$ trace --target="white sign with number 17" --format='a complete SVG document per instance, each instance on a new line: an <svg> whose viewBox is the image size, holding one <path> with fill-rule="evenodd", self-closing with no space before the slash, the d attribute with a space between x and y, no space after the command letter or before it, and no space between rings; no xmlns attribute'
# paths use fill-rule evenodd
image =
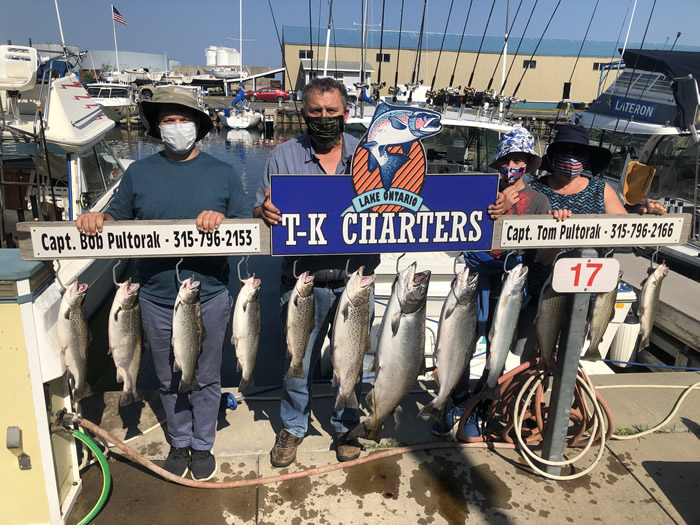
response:
<svg viewBox="0 0 700 525"><path fill-rule="evenodd" d="M561 258L555 264L552 279L552 288L559 293L599 293L611 291L617 286L620 265L618 260L611 258Z"/></svg>

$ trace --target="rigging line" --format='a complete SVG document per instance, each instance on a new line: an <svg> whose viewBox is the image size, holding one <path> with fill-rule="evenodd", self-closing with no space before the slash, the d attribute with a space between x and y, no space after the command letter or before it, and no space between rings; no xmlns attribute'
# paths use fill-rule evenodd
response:
<svg viewBox="0 0 700 525"><path fill-rule="evenodd" d="M273 9L271 4L271 0L268 0L268 3L275 30L275 32L281 50L283 66L285 70L285 74L289 77L291 83L291 75L287 66L284 50L278 29ZM294 97L293 101L300 129L303 130L301 116L298 110L296 97Z"/></svg>
<svg viewBox="0 0 700 525"><path fill-rule="evenodd" d="M420 65L420 59L422 48L422 40L423 36L425 19L427 4L427 0L424 0L424 4L420 28L418 37L418 41L416 51L416 57L414 63L414 67L411 78L411 84L415 83L417 71ZM409 96L409 102L411 97Z"/></svg>
<svg viewBox="0 0 700 525"><path fill-rule="evenodd" d="M469 80L468 87L471 87L472 82L474 77L475 71L480 55L487 31L492 15L495 6L496 0L493 0L490 12L487 21L486 25L477 54Z"/></svg>
<svg viewBox="0 0 700 525"><path fill-rule="evenodd" d="M449 87L452 87L453 84L459 57L461 53L462 47L467 25L469 19L471 8L472 8L473 0L470 0L470 2L461 37L459 46L458 51L456 55L455 61L449 84Z"/></svg>
<svg viewBox="0 0 700 525"><path fill-rule="evenodd" d="M366 7L365 0L361 0L361 49L360 58L361 62L360 67L360 80L361 88L358 88L358 102L359 100L361 105L364 98L365 68L364 70L365 62L365 40L366 36L365 32L366 12Z"/></svg>
<svg viewBox="0 0 700 525"><path fill-rule="evenodd" d="M540 44L543 39L545 34L555 15L561 3L561 0L558 0L557 4L552 12L552 13L546 26L543 31L541 36L529 60L530 63L535 55ZM525 75L529 69L529 65L524 70L514 91L512 96L515 97L521 85Z"/></svg>
<svg viewBox="0 0 700 525"><path fill-rule="evenodd" d="M313 52L312 29L312 13L311 0L308 0L309 22L309 48L311 53L310 62L310 80L313 76L314 68L314 63L313 58L314 54Z"/></svg>
<svg viewBox="0 0 700 525"><path fill-rule="evenodd" d="M523 0L520 0L515 16L509 28L505 39L504 40L504 44L498 57L497 62L491 77L489 81L487 89L490 89L498 69L499 64L506 47L508 41L513 29L522 5Z"/></svg>
<svg viewBox="0 0 700 525"><path fill-rule="evenodd" d="M681 35L681 32L677 32L677 34L673 44L671 47L670 51L673 51L678 40Z"/></svg>
<svg viewBox="0 0 700 525"><path fill-rule="evenodd" d="M383 61L383 37L384 31L385 9L385 4L386 0L382 0L382 13L381 22L380 45L379 56L380 58L378 72L378 80L377 78L378 89L381 89L382 65Z"/></svg>
<svg viewBox="0 0 700 525"><path fill-rule="evenodd" d="M654 0L647 23L640 47L640 50L643 49L648 30L655 8L657 0ZM634 67L623 98L623 102L627 99L634 75L637 69L638 61L639 63L640 54L638 54L635 63ZM625 104L621 104L613 131L613 135L617 130L622 114L622 110Z"/></svg>
<svg viewBox="0 0 700 525"><path fill-rule="evenodd" d="M331 29L333 38L334 54L335 76L336 76L338 72L337 49L334 21L332 11L331 0L329 0L329 5L331 20Z"/></svg>
<svg viewBox="0 0 700 525"><path fill-rule="evenodd" d="M583 49L599 3L599 0L596 0L596 4L589 20L589 22L580 47L568 81L570 90L572 82L573 77ZM551 142L556 128L556 125L559 120L563 104L560 103L558 109L554 122L554 124L551 128L548 140L548 142ZM562 97L562 103L564 102L564 97Z"/></svg>
<svg viewBox="0 0 700 525"><path fill-rule="evenodd" d="M609 61L612 64L615 54L617 50L621 35L633 0L630 0L624 17L622 22L618 36ZM592 129L599 110L601 104L599 102L596 107L590 127ZM605 82L609 73L610 69L604 74L600 83L601 89ZM604 95L601 92L600 96ZM602 132L601 134L601 140L602 138ZM622 60L622 57L619 59Z"/></svg>
<svg viewBox="0 0 700 525"><path fill-rule="evenodd" d="M454 0L451 0L447 18L443 35L441 45L435 67L434 74L432 78L430 90L432 93L436 80L436 78L440 60L447 32L452 10L453 8Z"/></svg>
<svg viewBox="0 0 700 525"><path fill-rule="evenodd" d="M512 56L512 60L507 73L500 90L500 93L503 93L508 79L516 59L519 53L520 48L525 38L526 33L535 10L539 0L535 0L531 11L527 21L525 25L525 28L519 40L519 42L514 55Z"/></svg>
<svg viewBox="0 0 700 525"><path fill-rule="evenodd" d="M319 68L318 64L319 62L319 57L321 53L320 27L321 20L321 16L322 0L319 0L318 20L317 29L317 47L316 45L317 52L312 55L316 57L316 63L317 71Z"/></svg>
<svg viewBox="0 0 700 525"><path fill-rule="evenodd" d="M396 91L398 88L398 80L399 64L401 52L401 42L402 28L404 8L404 0L401 1L400 23L398 44L397 57L395 74L394 83L394 93L392 97L392 102L395 103L397 98Z"/></svg>
<svg viewBox="0 0 700 525"><path fill-rule="evenodd" d="M637 5L637 0L634 0L634 4L632 12L628 26L626 35L621 54L621 59L618 63L616 77L612 84L611 88L614 89L617 81L621 75L620 71L622 63L623 62L622 57L624 54L628 41L629 36Z"/></svg>

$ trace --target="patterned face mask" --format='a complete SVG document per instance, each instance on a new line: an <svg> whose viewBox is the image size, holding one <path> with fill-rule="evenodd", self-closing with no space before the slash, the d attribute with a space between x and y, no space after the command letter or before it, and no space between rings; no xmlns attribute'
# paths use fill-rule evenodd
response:
<svg viewBox="0 0 700 525"><path fill-rule="evenodd" d="M516 167L502 166L499 168L499 172L502 178L510 185L514 184L516 182L525 174L526 168L525 166L521 167Z"/></svg>
<svg viewBox="0 0 700 525"><path fill-rule="evenodd" d="M555 157L553 164L555 172L570 178L574 178L582 173L584 169L584 164L585 158L581 156L560 154Z"/></svg>

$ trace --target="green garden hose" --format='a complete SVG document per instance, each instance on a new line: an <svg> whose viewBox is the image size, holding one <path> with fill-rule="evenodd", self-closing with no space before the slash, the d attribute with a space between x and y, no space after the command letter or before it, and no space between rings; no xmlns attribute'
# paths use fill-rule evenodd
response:
<svg viewBox="0 0 700 525"><path fill-rule="evenodd" d="M89 523L95 518L102 508L106 501L111 487L111 474L105 457L95 442L86 435L78 430L74 430L72 434L89 448L98 460L103 474L103 487L101 495L98 501L92 509L77 525L85 525Z"/></svg>

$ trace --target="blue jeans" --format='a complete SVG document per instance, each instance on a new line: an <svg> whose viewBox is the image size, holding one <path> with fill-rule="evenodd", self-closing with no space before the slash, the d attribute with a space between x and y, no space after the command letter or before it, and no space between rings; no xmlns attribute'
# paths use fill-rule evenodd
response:
<svg viewBox="0 0 700 525"><path fill-rule="evenodd" d="M178 393L178 389L181 372L174 373L172 368L174 360L171 344L172 334L173 307L161 306L142 297L140 301L143 328L150 345L156 373L160 383L160 396L166 415L168 439L171 445L180 448L191 447L197 450L211 450L214 444L217 418L221 399L221 366L224 339L231 315L232 299L228 292L223 292L202 303L202 318L208 336L203 341L195 375L197 381L202 389L182 394Z"/></svg>
<svg viewBox="0 0 700 525"><path fill-rule="evenodd" d="M305 437L308 427L310 414L311 390L313 371L321 356L321 351L326 334L331 333L337 307L345 287L333 289L314 286L315 314L315 325L309 340L303 362L304 378L287 378L290 361L287 357L284 371L280 415L285 429L297 438ZM331 424L335 432L347 432L359 425L359 414L357 409L345 408L334 412L331 418ZM287 306L293 289L281 284L280 315L282 326L286 326ZM370 321L374 318L374 292L370 297ZM362 381L359 381L355 388L356 395L360 398ZM283 351L287 354L286 346Z"/></svg>

